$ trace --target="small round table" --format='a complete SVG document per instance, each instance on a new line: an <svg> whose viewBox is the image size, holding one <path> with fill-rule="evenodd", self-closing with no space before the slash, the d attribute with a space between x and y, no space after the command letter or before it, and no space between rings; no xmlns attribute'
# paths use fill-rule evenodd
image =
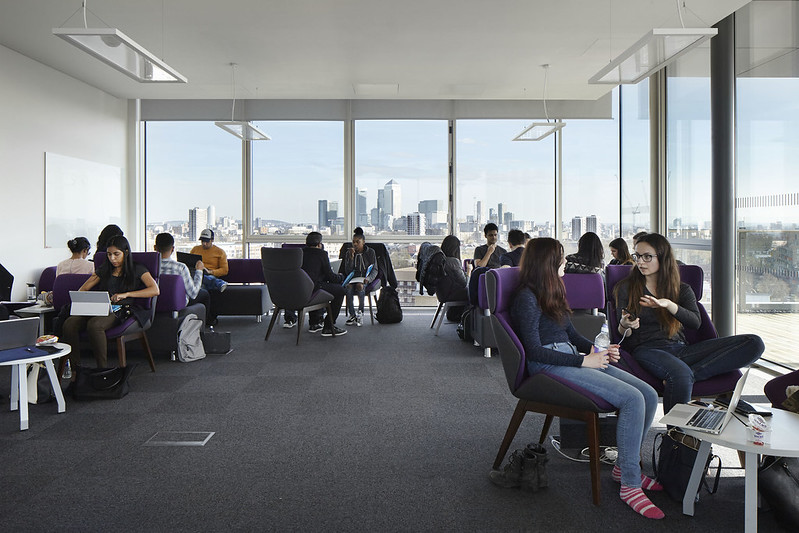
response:
<svg viewBox="0 0 799 533"><path fill-rule="evenodd" d="M10 400L10 407L12 411L19 409L20 413L20 430L27 430L29 426L28 407L28 400L27 365L34 363L44 363L48 373L53 390L57 400L58 413L65 413L65 402L60 383L53 364L53 360L63 357L71 352L71 346L63 343L57 343L51 345L59 350L53 353L34 353L35 347L28 348L24 347L0 351L0 366L12 366L12 376ZM30 349L30 356L26 357L24 352Z"/></svg>

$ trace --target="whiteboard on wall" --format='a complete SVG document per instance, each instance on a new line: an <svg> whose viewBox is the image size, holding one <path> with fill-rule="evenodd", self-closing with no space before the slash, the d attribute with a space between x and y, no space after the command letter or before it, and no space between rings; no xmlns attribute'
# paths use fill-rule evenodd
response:
<svg viewBox="0 0 799 533"><path fill-rule="evenodd" d="M122 227L123 212L122 189L122 171L119 167L51 153L45 153L45 248L63 248L70 239L81 236L85 237L94 245L101 230L108 224L116 224Z"/></svg>

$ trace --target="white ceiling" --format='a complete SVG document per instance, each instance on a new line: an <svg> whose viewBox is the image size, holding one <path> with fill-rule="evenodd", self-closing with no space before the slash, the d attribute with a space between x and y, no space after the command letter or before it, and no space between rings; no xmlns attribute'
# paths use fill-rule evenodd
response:
<svg viewBox="0 0 799 533"><path fill-rule="evenodd" d="M236 62L236 98L321 99L384 98L415 99L541 99L544 83L542 64L549 64L547 99L596 99L608 91L610 87L587 85L587 79L653 27L681 27L676 0L381 0L87 0L89 27L115 26L188 78L189 84L139 84L51 34L53 27L83 27L82 19L79 0L0 0L0 44L118 97L152 99L228 99L233 96L230 62ZM685 0L683 15L685 27L710 26L746 4L749 0Z"/></svg>

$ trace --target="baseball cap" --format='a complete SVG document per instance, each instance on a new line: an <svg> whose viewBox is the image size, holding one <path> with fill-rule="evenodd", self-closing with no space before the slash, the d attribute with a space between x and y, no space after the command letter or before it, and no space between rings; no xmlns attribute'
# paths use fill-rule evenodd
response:
<svg viewBox="0 0 799 533"><path fill-rule="evenodd" d="M214 236L213 231L209 229L205 228L207 229L203 229L199 237L201 241L204 240L213 240Z"/></svg>

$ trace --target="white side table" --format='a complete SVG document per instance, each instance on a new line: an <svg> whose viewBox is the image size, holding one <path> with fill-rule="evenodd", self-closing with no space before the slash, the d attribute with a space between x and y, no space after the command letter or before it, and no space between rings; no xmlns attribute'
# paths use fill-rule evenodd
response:
<svg viewBox="0 0 799 533"><path fill-rule="evenodd" d="M63 343L57 343L52 345L59 350L53 354L48 353L38 354L32 353L30 357L21 356L15 359L0 360L0 366L12 366L12 378L10 400L10 407L12 411L19 409L20 413L20 430L27 430L29 426L28 408L27 373L27 365L33 363L44 363L48 373L53 390L57 400L58 413L65 413L65 402L58 377L52 361L71 353L71 346ZM0 351L0 355L14 351L16 353L25 348Z"/></svg>
<svg viewBox="0 0 799 533"><path fill-rule="evenodd" d="M16 310L15 313L21 316L39 316L39 335L43 335L45 332L45 317L47 314L55 312L55 308L53 306L49 306L36 304Z"/></svg>

